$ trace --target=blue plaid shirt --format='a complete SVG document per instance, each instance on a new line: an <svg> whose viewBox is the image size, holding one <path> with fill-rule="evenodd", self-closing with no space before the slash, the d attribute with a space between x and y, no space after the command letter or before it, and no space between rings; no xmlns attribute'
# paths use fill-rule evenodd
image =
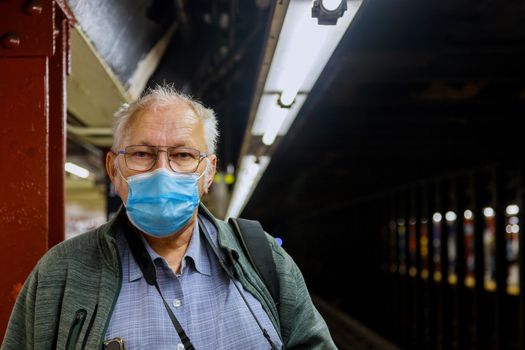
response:
<svg viewBox="0 0 525 350"><path fill-rule="evenodd" d="M237 284L262 325L269 333L273 342L281 349L282 344L275 329L258 300L242 288L238 281L232 281L220 266L205 237L201 237L198 226L196 222L192 238L182 262L181 275L177 275L169 268L165 259L160 256L143 240L156 268L158 284L166 301L197 350L218 349L271 349L233 283ZM124 236L120 233L116 239L122 266L122 287L104 339L111 339L118 337L124 339L126 350L143 349L163 350L184 349L156 288L147 284L139 267L133 258ZM203 222L217 247L217 232L212 223L202 216Z"/></svg>

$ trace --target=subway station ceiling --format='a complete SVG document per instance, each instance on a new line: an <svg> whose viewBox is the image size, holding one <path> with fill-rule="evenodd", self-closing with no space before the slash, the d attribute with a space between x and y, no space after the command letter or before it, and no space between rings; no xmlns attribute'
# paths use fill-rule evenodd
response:
<svg viewBox="0 0 525 350"><path fill-rule="evenodd" d="M335 212L349 210L355 203L417 180L436 178L450 172L500 162L511 164L523 155L524 145L521 124L525 111L525 37L525 4L521 1L392 1L373 0L367 1L329 64L289 135L283 141L268 168L244 214L261 219L278 232L300 235L294 225L305 220L323 220Z"/></svg>
<svg viewBox="0 0 525 350"><path fill-rule="evenodd" d="M349 208L357 201L416 180L439 176L451 171L484 165L496 161L511 161L521 156L524 144L519 125L525 111L525 4L521 1L430 0L426 1L408 0L395 1L367 0L335 53L289 132L283 139L243 215L259 219L271 230L299 236L293 225L306 217L326 217L335 208ZM166 81L197 97L218 112L222 134L219 147L219 166L223 171L228 164L237 164L262 53L271 17L271 1L229 0L86 2L69 0L83 31L113 75L115 101L132 100L143 87ZM100 115L85 118L70 111L69 124L74 127L98 127L100 133L89 138L78 129L70 133L71 151L80 153L101 151L109 145L107 138L111 117L105 116L104 122L95 122ZM103 140L97 145L93 138Z"/></svg>

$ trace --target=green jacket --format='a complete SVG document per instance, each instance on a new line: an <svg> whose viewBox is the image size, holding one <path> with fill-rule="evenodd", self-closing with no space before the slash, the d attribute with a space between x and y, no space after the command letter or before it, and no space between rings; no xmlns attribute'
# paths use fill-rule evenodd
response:
<svg viewBox="0 0 525 350"><path fill-rule="evenodd" d="M119 255L115 243L115 218L94 230L63 242L47 252L38 263L27 279L13 309L1 350L46 349L101 349L107 327L120 290L122 277ZM277 310L268 291L247 259L228 224L213 217L202 204L198 209L217 227L219 245L232 259L234 273L246 290L252 293L261 303L282 339L286 349L336 349L326 324L313 305L300 271L289 255L268 234L268 238L276 264L280 287L280 303Z"/></svg>

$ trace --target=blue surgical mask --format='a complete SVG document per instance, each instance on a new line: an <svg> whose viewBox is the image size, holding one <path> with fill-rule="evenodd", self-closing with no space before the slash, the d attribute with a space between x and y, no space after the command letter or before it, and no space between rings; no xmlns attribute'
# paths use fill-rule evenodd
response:
<svg viewBox="0 0 525 350"><path fill-rule="evenodd" d="M176 173L163 168L154 171L132 176L125 180L128 184L128 195L126 203L127 215L132 224L149 235L157 237L166 237L182 229L190 220L199 202L198 183L200 177L197 173L189 174Z"/></svg>

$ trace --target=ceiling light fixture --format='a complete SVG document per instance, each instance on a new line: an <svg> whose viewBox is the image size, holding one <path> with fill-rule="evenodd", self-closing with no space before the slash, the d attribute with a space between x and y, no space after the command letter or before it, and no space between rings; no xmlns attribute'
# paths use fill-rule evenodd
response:
<svg viewBox="0 0 525 350"><path fill-rule="evenodd" d="M264 57L268 57L269 64L265 64L259 74L257 96L253 99L247 131L241 152L239 169L236 182L227 212L227 217L232 217L240 214L265 170L276 147L271 147L279 137L285 135L291 126L336 48L361 6L363 0L325 0L321 1L303 0L285 0L276 4ZM260 146L261 140L265 147L258 149L259 163L255 162L254 149ZM316 3L322 7L317 17ZM327 21L327 14L332 20Z"/></svg>
<svg viewBox="0 0 525 350"><path fill-rule="evenodd" d="M277 104L277 108L275 108L273 113L269 117L268 124L264 133L262 140L263 143L268 146L274 142L278 132L281 128L283 124L290 109L289 107L284 107Z"/></svg>
<svg viewBox="0 0 525 350"><path fill-rule="evenodd" d="M287 130L282 128L283 125L291 125L341 39L351 23L361 5L362 0L351 0L348 7L346 1L341 2L348 9L336 24L328 26L318 24L316 18L312 18L312 2L308 0L294 0L289 4L266 81L262 97L258 106L252 128L252 135L257 136L269 134L262 140L265 145L271 145L275 139L271 135L281 136L285 134ZM263 100L265 95L275 96L277 94L279 98L273 101L276 107L271 111L278 114L280 125L274 125L273 120L277 117L269 111ZM255 127L261 124L265 124L267 128L262 132ZM260 119L271 119L261 123ZM306 98L299 98L302 94Z"/></svg>
<svg viewBox="0 0 525 350"><path fill-rule="evenodd" d="M266 156L257 157L253 155L247 155L242 160L238 175L237 180L230 202L227 212L226 218L239 216L251 195L255 187L270 161L270 158Z"/></svg>
<svg viewBox="0 0 525 350"><path fill-rule="evenodd" d="M312 17L317 18L320 25L334 25L337 23L338 19L342 17L344 13L347 9L347 0L316 0L313 2L312 13Z"/></svg>
<svg viewBox="0 0 525 350"><path fill-rule="evenodd" d="M87 178L90 174L90 172L86 169L75 164L70 162L66 162L65 165L65 171L75 175L82 178Z"/></svg>

